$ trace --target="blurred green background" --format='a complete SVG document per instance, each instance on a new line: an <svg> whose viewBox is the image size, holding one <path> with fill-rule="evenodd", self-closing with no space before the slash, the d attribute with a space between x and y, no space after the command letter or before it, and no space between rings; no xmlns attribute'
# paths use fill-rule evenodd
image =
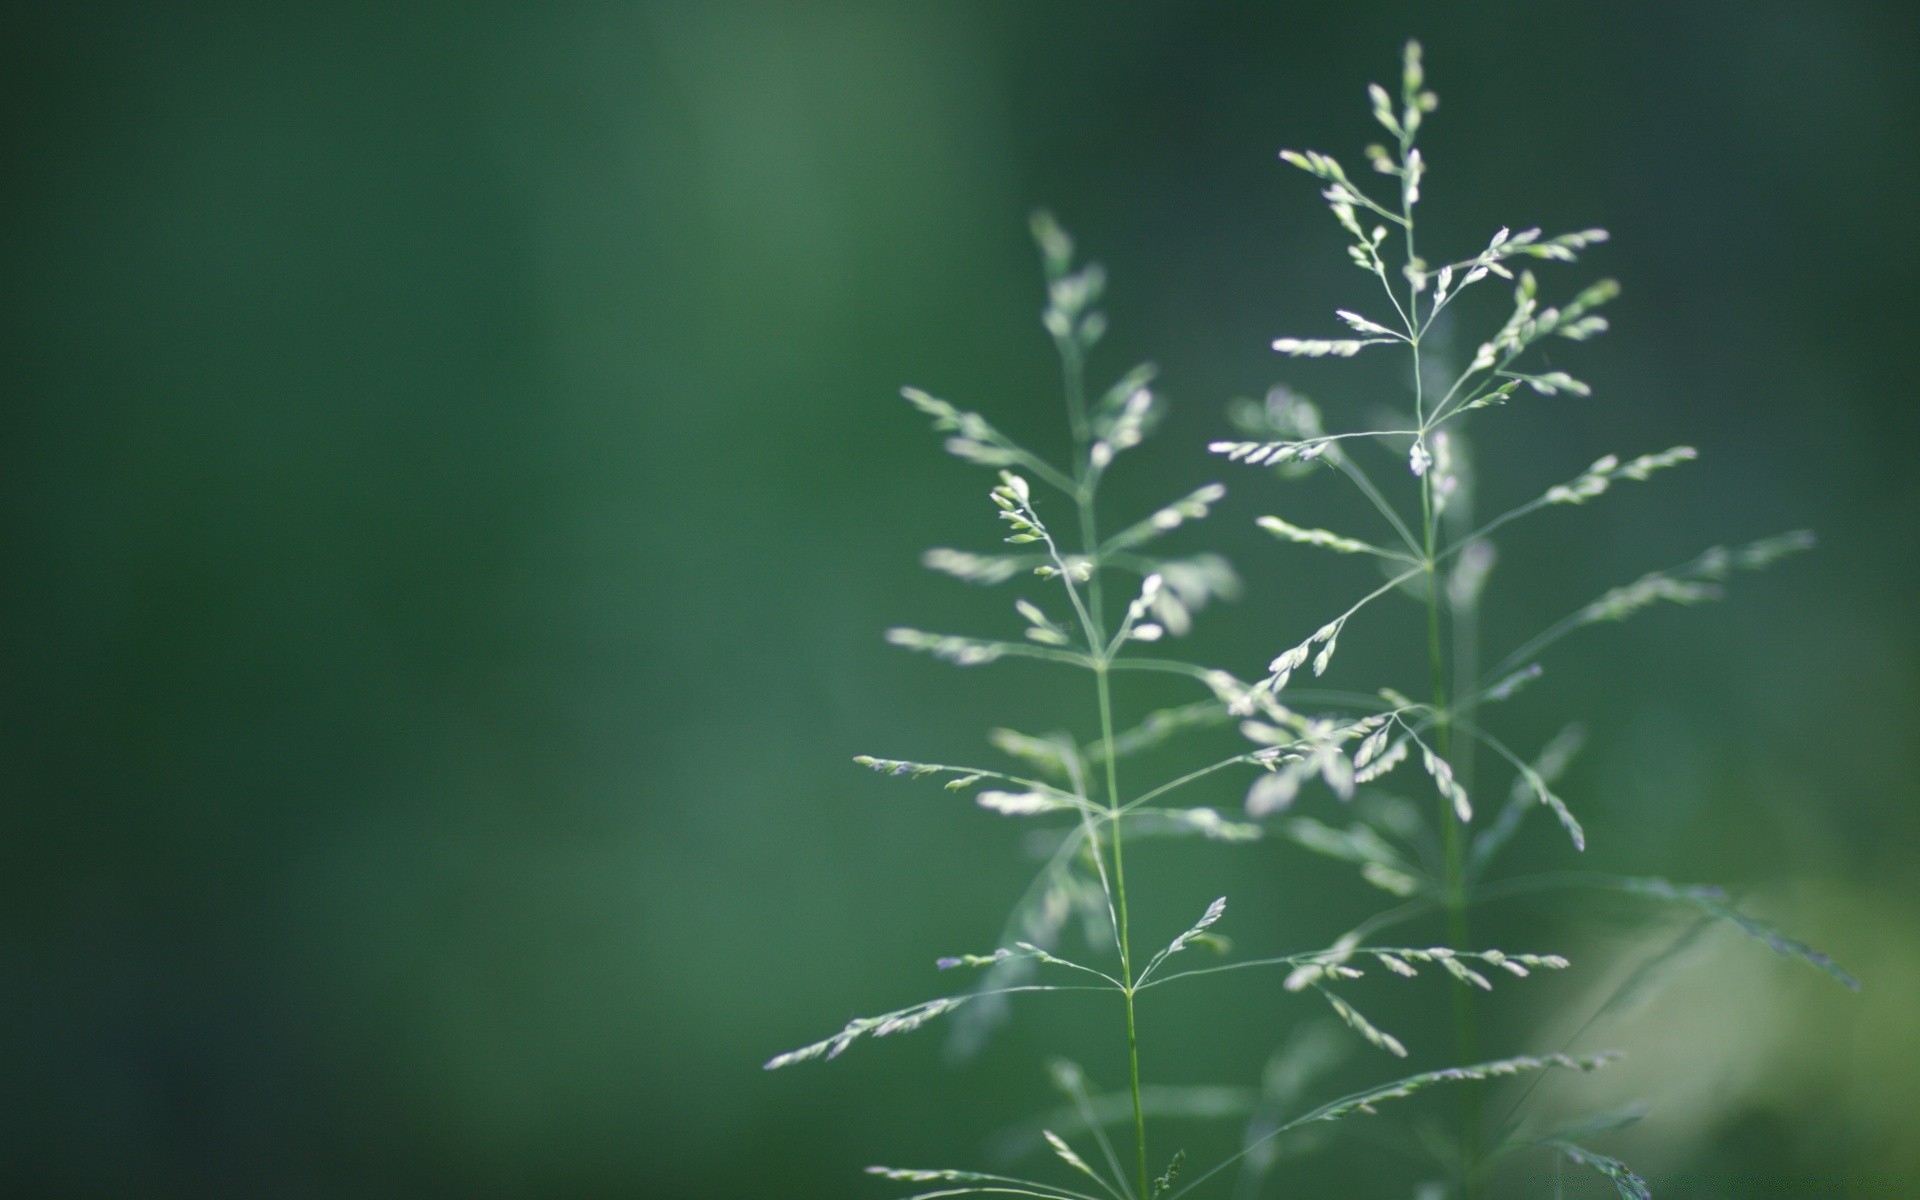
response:
<svg viewBox="0 0 1920 1200"><path fill-rule="evenodd" d="M1113 510L1131 516L1217 477L1234 493L1192 545L1228 549L1252 595L1205 618L1190 653L1250 674L1368 576L1249 537L1258 512L1319 519L1339 496L1209 460L1227 399L1291 380L1347 427L1367 416L1380 376L1284 364L1268 340L1331 330L1327 309L1370 299L1307 180L1274 160L1282 144L1356 154L1371 138L1362 85L1392 78L1402 37L1420 36L1442 106L1426 129L1428 242L1471 254L1496 226L1610 227L1616 240L1550 289L1605 272L1625 281L1611 336L1559 353L1597 392L1495 409L1478 428L1488 511L1571 476L1599 453L1700 445L1699 465L1515 532L1494 578L1489 647L1500 651L1611 585L1721 542L1811 526L1823 544L1706 609L1659 611L1569 643L1500 729L1529 748L1578 715L1592 736L1562 792L1589 820L1589 865L1724 883L1865 978L1862 995L1721 934L1652 1006L1577 1043L1631 1052L1609 1075L1534 1098L1651 1099L1654 1118L1616 1141L1667 1195L1920 1194L1916 755L1914 298L1920 22L1897 3L1031 4L1007 3L286 6L18 5L4 43L3 664L0 776L0 1194L11 1196L894 1196L864 1164L989 1165L993 1132L1051 1103L1038 1062L1063 1051L1119 1082L1107 1007L1036 1003L975 1062L950 1066L932 1030L771 1076L760 1061L864 1014L934 995L933 955L989 949L1028 869L1013 825L938 792L860 773L852 754L978 761L988 726L1092 728L1085 681L1015 664L964 673L884 646L886 625L1010 634L1007 599L922 572L923 545L993 546L983 473L945 457L895 392L913 382L1058 447L1057 389L1025 214L1048 205L1113 276L1100 378L1152 357L1175 415L1115 471ZM1271 844L1140 853L1141 937L1169 937L1222 890L1244 949L1316 946L1377 901L1346 872ZM1570 953L1574 972L1500 989L1488 1050L1553 1049L1645 948L1618 911L1540 902L1487 917L1487 942ZM1249 1084L1290 1029L1321 1013L1252 976L1168 996L1143 1017L1150 1080ZM1449 1110L1412 1101L1282 1171L1269 1195L1411 1195L1418 1133ZM1358 994L1429 1066L1446 1062L1445 987L1426 979ZM1329 683L1417 687L1398 604L1341 655ZM1387 1079L1396 1063L1357 1053L1327 1086ZM1572 852L1546 829L1524 847L1539 865L1569 866ZM1192 693L1141 685L1121 694L1130 712ZM1209 1154L1234 1130L1166 1133ZM1234 807L1242 779L1190 797Z"/></svg>

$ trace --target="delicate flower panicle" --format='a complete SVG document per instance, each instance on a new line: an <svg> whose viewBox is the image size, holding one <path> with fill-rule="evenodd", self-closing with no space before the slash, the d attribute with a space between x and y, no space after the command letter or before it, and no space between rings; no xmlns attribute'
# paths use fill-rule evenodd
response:
<svg viewBox="0 0 1920 1200"><path fill-rule="evenodd" d="M769 1069L834 1058L855 1044L950 1019L959 1049L976 1048L1017 998L1064 991L1102 992L1127 1087L1101 1094L1077 1065L1055 1062L1052 1080L1072 1106L1024 1130L1056 1182L966 1170L868 1167L888 1181L938 1185L914 1198L1016 1194L1051 1200L1117 1200L1177 1200L1237 1166L1241 1194L1255 1194L1286 1133L1352 1116L1439 1084L1456 1085L1462 1100L1457 1144L1437 1150L1428 1173L1454 1172L1453 1195L1473 1200L1487 1165L1510 1154L1544 1154L1597 1173L1626 1197L1646 1200L1646 1182L1617 1159L1584 1146L1593 1129L1544 1127L1524 1108L1484 1144L1478 1084L1524 1072L1596 1070L1613 1056L1525 1055L1480 1061L1472 996L1571 965L1559 954L1469 948L1469 903L1550 890L1600 890L1688 909L1858 987L1833 960L1734 907L1718 889L1586 872L1493 877L1533 812L1546 809L1567 837L1553 852L1564 861L1586 848L1586 830L1557 790L1596 803L1578 777L1562 782L1584 736L1576 724L1524 757L1494 733L1502 706L1532 700L1542 652L1579 628L1624 619L1656 603L1711 600L1735 571L1759 569L1813 544L1805 532L1722 548L1608 591L1481 671L1479 605L1499 559L1492 536L1515 519L1584 504L1694 460L1693 447L1594 461L1586 471L1477 526L1469 415L1514 402L1576 404L1593 389L1539 352L1550 337L1583 343L1602 333L1617 284L1601 279L1552 304L1529 265L1571 265L1608 236L1596 228L1555 235L1503 227L1465 257L1430 260L1421 253L1416 215L1429 169L1416 137L1437 106L1417 42L1406 45L1398 88L1369 87L1370 112L1389 140L1363 151L1376 180L1363 185L1331 154L1286 149L1279 157L1316 179L1353 263L1380 287L1373 299L1334 309L1328 336L1279 336L1271 346L1290 360L1407 353L1412 396L1382 428L1332 429L1317 405L1283 385L1228 410L1238 436L1209 443L1211 453L1280 480L1328 470L1347 478L1380 519L1366 537L1272 514L1256 518L1288 565L1313 562L1357 600L1228 669L1188 662L1169 651L1207 608L1240 595L1240 578L1223 557L1203 550L1169 551L1226 502L1226 488L1209 482L1109 525L1100 484L1155 431L1166 408L1150 363L1131 368L1097 395L1088 390L1089 356L1106 334L1103 269L1077 259L1072 238L1045 212L1031 221L1047 285L1041 323L1059 356L1072 454L1063 464L1016 442L984 417L913 387L902 393L961 461L997 472L987 497L1001 529L999 549L928 549L923 565L967 584L1010 587L990 636L888 629L888 642L966 668L1017 660L1077 670L1093 686L1038 734L997 727L987 737L999 767L860 756L855 762L887 777L935 782L1017 827L1042 864L990 951L938 957L937 970L961 973L954 993L848 1022L835 1034L770 1058ZM1362 1012L1355 999L1383 981L1451 991L1457 1066L1413 1074L1312 1107L1304 1095L1325 1070L1280 1056L1257 1088L1203 1089L1211 1107L1173 1104L1196 1092L1143 1085L1136 1006L1149 991L1225 971L1281 968L1282 1021L1302 1022L1298 1003L1325 1003L1332 1041L1406 1059L1415 1047ZM1226 937L1228 898L1160 898L1144 847L1168 838L1196 839L1258 854L1271 842L1343 863L1393 900L1320 950L1241 957ZM1428 689L1352 692L1309 681L1333 675L1343 636L1367 637L1375 602L1405 595L1419 612ZM1511 284L1511 309L1461 344L1473 349L1450 381L1423 350L1441 313L1490 278ZM1236 1154L1190 1169L1183 1149L1149 1158L1148 1113L1235 1117L1246 1131ZM1168 677L1196 688L1191 700L1118 723L1115 675ZM1148 785L1136 777L1185 735L1232 725L1243 739L1225 759L1198 759ZM1142 963L1133 915L1148 910L1157 927L1192 922ZM1244 819L1229 819L1194 791L1244 787ZM1436 945L1379 943L1378 934L1424 920ZM1473 801L1504 792L1505 803L1483 812Z"/></svg>

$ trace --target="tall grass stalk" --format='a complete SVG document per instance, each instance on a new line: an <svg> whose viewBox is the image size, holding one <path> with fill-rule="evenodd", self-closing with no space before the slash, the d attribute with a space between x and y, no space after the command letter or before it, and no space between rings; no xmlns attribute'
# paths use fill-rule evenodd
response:
<svg viewBox="0 0 1920 1200"><path fill-rule="evenodd" d="M1392 195L1383 202L1326 153L1282 151L1281 158L1316 178L1354 264L1378 283L1387 311L1379 320L1340 308L1341 337L1276 339L1284 357L1345 358L1397 349L1410 356L1409 412L1384 427L1329 432L1317 407L1285 387L1229 411L1242 436L1210 444L1211 453L1273 479L1330 470L1347 478L1378 514L1382 537L1372 541L1267 515L1257 523L1280 541L1377 562L1383 581L1248 677L1155 651L1241 585L1218 554L1171 555L1162 537L1209 516L1226 492L1210 482L1102 538L1101 486L1110 468L1154 429L1165 405L1143 364L1090 400L1086 362L1105 332L1102 269L1076 262L1072 240L1046 213L1032 220L1048 287L1042 323L1058 350L1073 458L1064 468L1008 437L983 416L911 387L904 392L960 459L999 472L988 498L1006 533L1001 551L929 550L926 566L983 587L1034 579L1053 596L1052 609L1016 598L1017 636L988 638L893 628L889 641L966 668L1018 657L1088 672L1095 739L995 730L989 739L1009 763L984 767L862 756L856 762L887 775L940 781L988 810L1050 829L1052 847L993 950L938 959L939 969L977 972L969 987L870 1018L768 1061L769 1069L836 1056L861 1039L902 1033L951 1014L961 1042L978 1043L1015 997L1066 991L1112 993L1125 1034L1126 1094L1098 1095L1078 1065L1056 1061L1050 1072L1067 1105L1033 1140L1057 1159L1054 1180L956 1169L869 1168L890 1181L933 1184L918 1200L975 1193L1077 1200L1156 1200L1200 1193L1255 1198L1274 1168L1277 1141L1444 1083L1459 1090L1458 1133L1450 1148L1435 1148L1424 1196L1479 1196L1500 1164L1529 1155L1598 1173L1627 1198L1650 1194L1630 1167L1583 1144L1634 1116L1551 1125L1525 1106L1528 1090L1489 1126L1480 1087L1491 1078L1598 1069L1612 1056L1548 1051L1483 1060L1473 997L1497 979L1568 967L1559 954L1473 949L1469 916L1476 906L1543 892L1611 892L1687 909L1858 986L1831 960L1734 907L1717 889L1565 869L1493 876L1513 835L1535 811L1552 815L1577 855L1586 831L1554 786L1579 744L1576 726L1524 757L1488 726L1540 670L1536 656L1573 632L1660 604L1708 601L1733 572L1763 567L1812 543L1799 532L1701 555L1604 593L1481 672L1478 612L1499 528L1552 507L1581 504L1694 459L1691 447L1596 460L1584 473L1476 526L1470 516L1465 426L1470 416L1525 397L1585 397L1589 387L1566 372L1533 366L1549 338L1585 341L1608 328L1599 310L1618 290L1603 279L1550 306L1529 266L1575 263L1607 234L1498 230L1477 253L1429 263L1415 237L1424 169L1417 133L1438 102L1426 87L1418 44L1407 45L1397 96L1375 84L1368 95L1388 141L1365 152ZM1283 992L1317 995L1362 1043L1401 1059L1408 1047L1354 1006L1347 985L1374 968L1398 977L1438 972L1452 993L1455 1062L1314 1103L1335 1053L1302 1021L1257 1086L1143 1087L1137 1007L1153 988L1233 971L1279 969ZM1177 955L1207 945L1223 952L1224 895L1142 964L1129 914L1153 889L1128 886L1128 845L1161 837L1281 842L1350 864L1392 899L1328 946L1179 969ZM1302 670L1324 674L1350 621L1375 603L1404 592L1422 611L1427 699L1294 685ZM1194 729L1236 722L1247 748L1127 793L1120 762ZM1485 297L1496 278L1512 286L1511 308L1457 371L1428 349L1436 322L1469 292ZM1149 1119L1239 1119L1240 1148L1200 1168L1150 1141ZM1112 678L1119 672L1171 673L1199 686L1198 700L1118 725ZM1184 802L1187 789L1229 771L1251 772L1242 816ZM1472 801L1476 746L1511 772L1506 799L1487 814ZM1344 828L1293 810L1323 792L1353 815ZM1444 945L1396 944L1382 934L1433 920ZM1361 458L1376 448L1405 475L1383 488ZM1070 953L1067 934L1076 914L1091 933ZM1107 593L1122 578L1131 597L1117 612ZM1109 1127L1129 1128L1130 1145L1116 1146ZM1637 973L1607 1005L1645 984ZM1093 1147L1083 1154L1054 1125Z"/></svg>

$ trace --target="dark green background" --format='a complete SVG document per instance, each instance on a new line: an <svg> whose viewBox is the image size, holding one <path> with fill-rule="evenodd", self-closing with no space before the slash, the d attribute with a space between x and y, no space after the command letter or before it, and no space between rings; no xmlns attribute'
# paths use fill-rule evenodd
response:
<svg viewBox="0 0 1920 1200"><path fill-rule="evenodd" d="M5 592L0 597L0 1194L23 1196L891 1196L863 1164L984 1165L983 1137L1046 1102L1039 1058L1066 1050L1115 1083L1117 1016L1102 1005L1038 1004L978 1063L949 1069L931 1032L773 1076L759 1062L859 1015L931 995L933 955L989 948L1024 872L1011 825L940 793L858 773L853 753L977 760L985 727L1091 726L1084 681L1012 664L963 675L881 644L887 624L1010 634L1007 598L925 576L922 545L991 546L983 474L945 457L894 393L915 382L1058 447L1058 401L1024 215L1048 204L1114 277L1102 376L1153 357L1176 416L1114 476L1124 517L1218 477L1235 493L1194 545L1230 549L1254 590L1195 636L1194 654L1250 674L1368 576L1248 537L1261 511L1318 522L1336 497L1208 460L1227 398L1291 379L1350 427L1392 376L1288 366L1264 348L1274 335L1326 333L1332 306L1371 300L1306 180L1273 158L1282 144L1355 153L1370 138L1362 85L1391 77L1402 37L1421 36L1442 106L1427 130L1429 243L1471 253L1498 224L1612 228L1593 265L1626 283L1609 338L1560 353L1598 392L1493 410L1478 443L1488 505L1526 498L1606 452L1700 445L1702 463L1508 539L1489 612L1500 649L1618 581L1726 542L1808 525L1824 544L1709 609L1661 611L1571 644L1501 728L1529 748L1579 714L1594 738L1563 791L1590 822L1590 864L1726 883L1867 979L1858 998L1755 947L1718 938L1654 1007L1581 1043L1633 1052L1590 1096L1650 1095L1655 1118L1620 1142L1670 1195L1903 1194L1920 1187L1916 778L1914 323L1919 31L1909 6L1850 3L1328 4L16 5L1 52ZM1137 857L1141 936L1158 942L1227 890L1232 934L1250 951L1317 945L1375 901L1345 874L1272 846ZM1502 987L1490 1051L1557 1047L1630 951L1619 912L1542 904L1489 919L1487 940L1573 955L1569 976ZM1246 1082L1308 1006L1252 979L1175 994L1143 1017L1149 1079ZM1286 1195L1409 1195L1408 1128L1448 1110L1410 1102L1284 1174ZM1350 633L1330 683L1417 687L1409 605ZM1428 1066L1446 1061L1444 986L1425 980L1360 992ZM1572 859L1544 829L1523 848L1542 867ZM1385 1079L1394 1064L1358 1055L1338 1082ZM1188 693L1132 687L1128 710ZM1239 780L1191 798L1234 806Z"/></svg>

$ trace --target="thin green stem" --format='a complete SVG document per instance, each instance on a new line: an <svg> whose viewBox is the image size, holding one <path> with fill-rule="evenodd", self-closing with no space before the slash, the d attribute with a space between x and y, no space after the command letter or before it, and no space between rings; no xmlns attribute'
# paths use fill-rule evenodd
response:
<svg viewBox="0 0 1920 1200"><path fill-rule="evenodd" d="M1334 466L1348 476L1386 519L1400 537L1410 553L1417 554L1419 547L1412 534L1400 516L1384 498L1363 470L1343 453L1336 451L1328 457Z"/></svg>
<svg viewBox="0 0 1920 1200"><path fill-rule="evenodd" d="M1244 960L1208 967L1196 968L1159 976L1142 987L1152 987L1178 980L1266 966L1340 965L1355 957L1380 954L1407 954L1411 948L1400 946L1371 946L1355 945L1258 959ZM1484 956L1468 954L1459 957L1478 958Z"/></svg>
<svg viewBox="0 0 1920 1200"><path fill-rule="evenodd" d="M1449 699L1440 624L1440 576L1438 570L1438 516L1434 500L1434 476L1430 467L1420 477L1421 513L1425 555L1428 650L1437 742L1441 759L1451 759ZM1458 951L1466 949L1468 932L1464 893L1464 841L1450 797L1439 796L1438 819L1442 836L1443 894L1449 944ZM1417 420L1425 430L1429 422L1425 401L1417 286L1411 268L1418 261L1412 211L1403 187L1405 246L1409 269L1410 344ZM1473 1166L1478 1157L1478 1131L1481 1117L1479 1089L1469 1081L1461 1092L1461 1136L1460 1189L1466 1200L1473 1200L1478 1193ZM1460 983L1452 989L1456 1056L1464 1063L1479 1058L1471 989ZM1401 166L1408 169L1413 142L1410 132L1401 136Z"/></svg>
<svg viewBox="0 0 1920 1200"><path fill-rule="evenodd" d="M1478 676L1480 656L1479 642L1480 628L1478 598L1474 590L1464 590L1457 595L1448 589L1448 607L1453 644L1451 713L1456 719L1471 710L1471 689ZM1459 747L1459 758L1450 761L1461 784L1471 796L1476 786L1475 771L1476 748L1472 740ZM1471 489L1460 489L1449 508L1455 530L1472 524ZM1455 544L1464 550L1466 545L1455 540Z"/></svg>
<svg viewBox="0 0 1920 1200"><path fill-rule="evenodd" d="M1032 453L1020 448L1014 447L1018 464L1025 467L1036 476L1057 490L1069 495L1076 495L1078 490L1076 483L1058 469Z"/></svg>
<svg viewBox="0 0 1920 1200"><path fill-rule="evenodd" d="M1216 762L1187 773L1173 780L1158 786L1127 803L1111 810L1108 815L1111 820L1146 805L1159 797L1214 773L1237 764L1256 762L1252 754L1240 754Z"/></svg>
<svg viewBox="0 0 1920 1200"><path fill-rule="evenodd" d="M1088 453L1092 435L1084 393L1084 362L1078 345L1069 338L1058 340L1070 423L1077 448L1075 496L1084 553L1089 565L1086 602L1082 606L1064 562L1059 563L1085 633L1095 679L1105 763L1108 822L1112 827L1113 880L1112 897L1117 912L1116 926L1128 1042L1129 1076L1135 1128L1137 1195L1143 1199L1148 1193L1146 1138L1139 1064L1134 978L1131 963L1130 930L1124 863L1124 837L1121 821L1110 668L1120 638L1110 645L1105 635L1101 552L1094 503L1099 478ZM1088 827L1095 857L1101 857L1097 831Z"/></svg>
<svg viewBox="0 0 1920 1200"><path fill-rule="evenodd" d="M1432 476L1423 477L1421 495L1429 574L1427 593L1428 644L1436 738L1441 758L1451 760L1451 727L1440 624L1439 582L1435 551L1437 524L1432 501ZM1464 896L1464 847L1459 822L1447 797L1439 799L1438 818L1442 832L1443 896L1449 945L1458 950L1467 947L1468 929ZM1474 1195L1472 1165L1476 1158L1480 1112L1479 1092L1470 1083L1461 1090L1461 1171L1463 1195ZM1461 1061L1475 1061L1478 1056L1472 992L1462 985L1452 988L1456 1054Z"/></svg>
<svg viewBox="0 0 1920 1200"><path fill-rule="evenodd" d="M1429 662L1433 698L1431 708L1437 753L1451 764L1453 756L1452 711L1449 702L1439 614L1439 581L1434 553L1435 523L1432 514L1430 483L1423 481L1422 496L1429 560L1429 576L1426 601ZM1464 845L1459 820L1450 799L1443 795L1438 800L1438 817L1441 828L1443 848L1443 896L1451 945L1456 949L1465 949L1467 942L1464 895ZM1462 990L1456 992L1456 1000L1465 999L1466 1024L1460 1022L1461 1005L1456 1002L1456 1031L1468 1039L1459 1049L1471 1048L1471 995Z"/></svg>
<svg viewBox="0 0 1920 1200"><path fill-rule="evenodd" d="M1115 1182L1123 1184L1126 1174L1102 1122L1097 1117L1084 1084L1084 1078L1076 1074L1069 1081L1069 1092L1083 1123L1095 1139Z"/></svg>
<svg viewBox="0 0 1920 1200"><path fill-rule="evenodd" d="M939 1200L946 1197L980 1194L991 1194L1036 1197L1042 1200L1099 1200L1085 1193L1056 1190L1043 1191L1009 1186L969 1186L916 1194L911 1200Z"/></svg>
<svg viewBox="0 0 1920 1200"><path fill-rule="evenodd" d="M1116 757L1111 751L1114 735L1110 679L1103 661L1096 669L1096 676L1107 777L1107 793L1111 818L1115 884L1118 903L1120 948L1122 963L1122 978L1128 981L1123 990L1128 1041L1129 1073L1135 1128L1138 1196L1148 1195L1147 1152L1139 1061L1134 978L1131 967L1129 922L1124 862L1124 841L1121 822L1117 819L1120 812Z"/></svg>
<svg viewBox="0 0 1920 1200"><path fill-rule="evenodd" d="M1085 483L1085 450L1092 437L1085 399L1083 354L1077 340L1070 334L1055 340L1062 364L1063 382L1072 434L1081 453L1075 467L1081 483Z"/></svg>

